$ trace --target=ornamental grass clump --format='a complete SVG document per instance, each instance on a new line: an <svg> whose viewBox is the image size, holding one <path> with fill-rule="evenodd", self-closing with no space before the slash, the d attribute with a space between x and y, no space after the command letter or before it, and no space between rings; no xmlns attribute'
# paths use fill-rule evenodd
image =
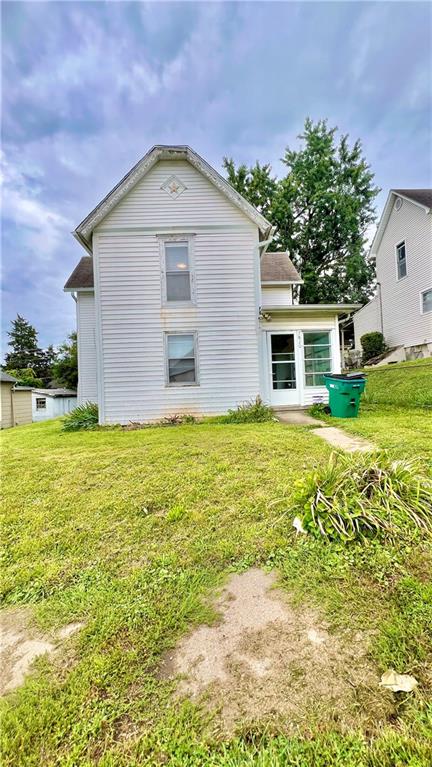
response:
<svg viewBox="0 0 432 767"><path fill-rule="evenodd" d="M63 431L67 431L90 430L96 428L98 424L98 405L94 403L88 402L77 407L69 413L69 415L64 419L62 427Z"/></svg>
<svg viewBox="0 0 432 767"><path fill-rule="evenodd" d="M218 422L229 423L257 423L271 421L275 420L274 414L270 407L265 404L259 396L254 399L241 404L235 409L228 410L228 414L218 418Z"/></svg>
<svg viewBox="0 0 432 767"><path fill-rule="evenodd" d="M432 479L424 475L416 462L404 460L395 460L386 453L363 453L349 456L333 454L325 467L312 472L296 483L294 501L292 509L298 519L304 532L334 540L350 541L367 537L391 538L411 534L416 528L425 534L432 534Z"/></svg>

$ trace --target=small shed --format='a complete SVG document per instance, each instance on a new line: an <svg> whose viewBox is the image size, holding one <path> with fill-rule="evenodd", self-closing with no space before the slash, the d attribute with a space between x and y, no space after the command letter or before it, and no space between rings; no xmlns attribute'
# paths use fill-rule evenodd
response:
<svg viewBox="0 0 432 767"><path fill-rule="evenodd" d="M32 421L39 421L56 418L63 415L67 414L77 406L77 395L76 391L63 388L55 388L51 389L33 389L32 394Z"/></svg>
<svg viewBox="0 0 432 767"><path fill-rule="evenodd" d="M18 380L3 371L0 371L0 383L1 387L0 408L0 423L2 429L25 424L32 422L32 389L29 387L22 387L16 386Z"/></svg>

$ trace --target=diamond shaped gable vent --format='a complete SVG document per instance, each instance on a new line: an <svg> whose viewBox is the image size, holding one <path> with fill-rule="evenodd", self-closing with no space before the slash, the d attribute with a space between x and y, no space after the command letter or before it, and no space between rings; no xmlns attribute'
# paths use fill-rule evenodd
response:
<svg viewBox="0 0 432 767"><path fill-rule="evenodd" d="M168 178L161 187L172 199L176 199L185 191L186 187L177 177L173 175Z"/></svg>

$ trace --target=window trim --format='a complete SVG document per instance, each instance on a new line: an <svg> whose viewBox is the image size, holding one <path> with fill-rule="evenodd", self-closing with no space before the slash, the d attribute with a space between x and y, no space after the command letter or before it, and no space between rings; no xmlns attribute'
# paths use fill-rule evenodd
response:
<svg viewBox="0 0 432 767"><path fill-rule="evenodd" d="M328 328L316 328L312 329L302 329L301 343L302 359L303 374L304 388L308 390L317 389L321 389L326 386L324 383L320 384L313 384L311 385L307 383L307 376L325 375L332 372L334 364L333 335L333 330ZM308 333L327 333L329 341L328 344L320 344L317 346L328 347L329 349L329 358L323 358L330 361L329 370L322 372L306 372L306 361L314 361L319 358L310 358L306 359L305 352L305 346L313 346L310 344L305 344L304 336Z"/></svg>
<svg viewBox="0 0 432 767"><path fill-rule="evenodd" d="M39 397L37 396L35 400L36 411L37 410L46 410L47 406L47 398L45 397ZM41 406L37 403L41 403L39 402L43 402L43 405Z"/></svg>
<svg viewBox="0 0 432 767"><path fill-rule="evenodd" d="M398 283L408 277L408 269L407 246L407 242L406 238L405 238L396 243L395 248L395 252L396 274L396 279ZM399 273L398 248L403 244L405 248L405 263L406 273L400 278Z"/></svg>
<svg viewBox="0 0 432 767"><path fill-rule="evenodd" d="M165 388L179 388L195 386L200 386L199 370L198 335L197 331L185 330L177 330L173 331L164 331L164 359L165 381ZM195 369L195 381L187 382L170 382L169 375L168 337L177 335L193 337Z"/></svg>
<svg viewBox="0 0 432 767"><path fill-rule="evenodd" d="M161 300L162 306L176 308L192 306L196 305L195 290L195 269L194 244L195 234L179 234L170 235L158 235L160 252L161 278ZM190 299L173 301L167 299L167 281L166 258L166 244L187 244L188 250L189 273L190 279Z"/></svg>
<svg viewBox="0 0 432 767"><path fill-rule="evenodd" d="M420 311L421 315L425 315L430 314L432 313L432 309L426 310L426 312L423 308L423 294L427 293L431 291L432 291L432 286L430 287L420 291L419 293L420 299Z"/></svg>

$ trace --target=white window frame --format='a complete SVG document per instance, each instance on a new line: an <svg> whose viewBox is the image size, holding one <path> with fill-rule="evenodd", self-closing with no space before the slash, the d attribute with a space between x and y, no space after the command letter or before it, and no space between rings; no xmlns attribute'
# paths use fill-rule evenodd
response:
<svg viewBox="0 0 432 767"><path fill-rule="evenodd" d="M396 277L398 282L404 279L408 276L408 269L407 246L407 242L406 238L405 238L396 243L395 248ZM405 250L405 263L406 273L401 278L399 275L399 267L398 252L398 248L404 244Z"/></svg>
<svg viewBox="0 0 432 767"><path fill-rule="evenodd" d="M323 373L318 372L312 373L308 373L306 370L306 363L305 346L310 346L310 344L305 344L305 334L310 333L324 333L328 334L329 340L328 346L330 355L329 359L330 365L329 373L333 372L334 362L333 337L333 330L328 328L313 328L309 329L302 329L301 334L301 343L303 370L304 386L304 390L321 389L325 387L325 383L319 384L313 384L311 385L307 383L307 375L327 375L327 370ZM327 346L327 344L323 345L321 346Z"/></svg>
<svg viewBox="0 0 432 767"><path fill-rule="evenodd" d="M195 272L194 243L195 235L187 234L177 234L173 235L158 235L160 251L161 277L161 288L162 306L182 308L196 304L195 293ZM167 281L166 258L166 252L165 248L166 244L187 244L188 250L188 258L190 282L190 299L173 301L167 299Z"/></svg>
<svg viewBox="0 0 432 767"><path fill-rule="evenodd" d="M165 378L165 386L168 388L178 388L194 386L200 386L199 373L198 337L197 331L185 330L176 330L174 331L168 331L164 332L164 356ZM168 337L177 335L182 336L192 336L193 340L195 365L195 381L174 382L170 382L169 377Z"/></svg>
<svg viewBox="0 0 432 767"><path fill-rule="evenodd" d="M432 291L432 286L430 287L420 291L420 312L423 316L424 315L432 313L432 309L430 310L426 310L426 312L423 308L423 295L428 292Z"/></svg>
<svg viewBox="0 0 432 767"><path fill-rule="evenodd" d="M37 396L35 402L36 410L46 410L47 406L47 401L46 397L41 397ZM43 402L43 405L40 405L41 402Z"/></svg>

